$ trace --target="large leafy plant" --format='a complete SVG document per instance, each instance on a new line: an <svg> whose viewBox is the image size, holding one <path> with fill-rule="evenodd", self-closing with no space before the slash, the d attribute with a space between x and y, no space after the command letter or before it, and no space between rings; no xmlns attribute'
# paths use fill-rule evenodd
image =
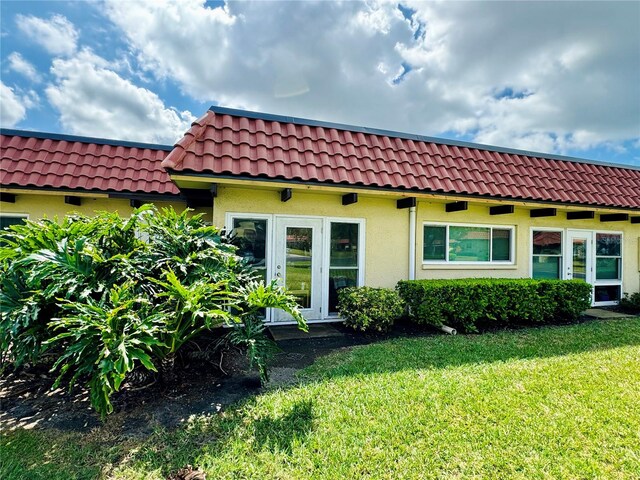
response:
<svg viewBox="0 0 640 480"><path fill-rule="evenodd" d="M274 283L266 285L258 280L248 265L235 254L235 247L227 242L216 228L205 224L200 215L146 206L137 210L127 219L106 211L90 218L78 215L17 225L3 232L0 241L0 311L0 348L3 364L21 365L27 362L37 362L48 349L58 349L60 355L53 368L60 373L56 383L67 382L71 387L78 381L88 382L93 406L103 415L112 411L111 395L120 389L126 377L136 368L163 371L183 345L203 332L224 325L232 327L226 339L245 347L252 365L257 366L264 381L267 377L267 361L275 346L266 336L259 315L262 308L281 308L291 314L301 328L307 328L294 299Z"/></svg>

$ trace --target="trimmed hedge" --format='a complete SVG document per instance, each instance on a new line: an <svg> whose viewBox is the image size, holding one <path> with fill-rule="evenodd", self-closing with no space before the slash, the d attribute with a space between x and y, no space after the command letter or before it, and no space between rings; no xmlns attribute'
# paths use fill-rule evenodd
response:
<svg viewBox="0 0 640 480"><path fill-rule="evenodd" d="M564 320L574 320L591 305L591 285L579 280L490 279L460 279L456 280L426 280L400 281L395 288L408 307L409 318L417 323L438 326L445 324L469 332L478 331L479 327L503 326L513 323L551 323Z"/></svg>
<svg viewBox="0 0 640 480"><path fill-rule="evenodd" d="M358 330L365 331L374 330L382 332L387 331L402 314L404 309L403 303L397 292L391 289L366 287L349 287L339 290L338 310L346 325Z"/></svg>
<svg viewBox="0 0 640 480"><path fill-rule="evenodd" d="M632 314L640 314L640 291L632 294L625 293L623 298L621 298L620 303L620 308L625 311Z"/></svg>

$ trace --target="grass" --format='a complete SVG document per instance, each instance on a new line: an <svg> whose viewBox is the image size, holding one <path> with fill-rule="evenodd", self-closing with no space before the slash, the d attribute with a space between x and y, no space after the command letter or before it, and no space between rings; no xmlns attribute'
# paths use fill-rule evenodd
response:
<svg viewBox="0 0 640 480"><path fill-rule="evenodd" d="M0 478L116 478L133 479L162 478L188 463L202 467L212 479L258 478L295 479L308 478L478 478L549 479L594 478L631 479L640 476L640 318L468 336L397 339L354 349L325 357L303 372L304 378L299 386L266 392L218 416L192 418L185 427L174 431L159 430L144 440L123 442L109 436L109 425L86 435L38 431L5 432L0 445Z"/></svg>

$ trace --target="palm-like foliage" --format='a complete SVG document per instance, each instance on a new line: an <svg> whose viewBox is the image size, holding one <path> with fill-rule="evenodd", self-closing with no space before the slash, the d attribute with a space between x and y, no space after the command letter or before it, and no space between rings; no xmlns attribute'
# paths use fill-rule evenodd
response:
<svg viewBox="0 0 640 480"><path fill-rule="evenodd" d="M274 284L266 285L256 281L253 273L214 227L206 225L199 216L146 206L136 210L127 220L106 212L93 217L73 216L57 221L44 220L11 227L0 239L1 293L0 347L3 361L19 365L27 361L36 361L46 348L58 348L62 353L54 368L60 372L58 382L68 378L70 387L79 379L88 379L93 404L102 414L112 411L110 396L120 388L127 374L139 364L150 371L202 332L225 324L233 327L228 340L245 346L252 363L258 367L263 379L267 377L266 361L274 347L265 335L258 313L263 308L283 308L305 327L294 298Z"/></svg>
<svg viewBox="0 0 640 480"><path fill-rule="evenodd" d="M90 298L85 302L62 302L63 317L50 321L50 327L58 334L45 342L49 344L62 343L65 347L62 354L53 366L53 370L59 370L60 374L56 382L57 386L67 373L72 372L72 376L68 383L71 388L80 377L87 376L92 405L103 415L114 411L109 397L113 392L118 391L127 374L138 364L149 370L156 371L152 358L157 351L164 348L161 338L165 323L164 312L145 297L136 295L135 286L131 281L121 286L114 286L103 301L96 301Z"/></svg>
<svg viewBox="0 0 640 480"><path fill-rule="evenodd" d="M48 324L51 318L59 314L58 298L73 301L86 301L90 298L98 300L114 285L119 285L131 278L145 278L144 253L150 246L132 236L133 229L139 224L141 214L149 208L144 206L127 220L123 220L115 214L103 213L94 218L75 215L66 217L61 221L44 219L38 222L28 222L24 225L15 225L3 232L0 248L0 311L2 315L0 322L0 347L3 353L3 362L10 361L17 365L34 360L47 348L43 343L50 335Z"/></svg>

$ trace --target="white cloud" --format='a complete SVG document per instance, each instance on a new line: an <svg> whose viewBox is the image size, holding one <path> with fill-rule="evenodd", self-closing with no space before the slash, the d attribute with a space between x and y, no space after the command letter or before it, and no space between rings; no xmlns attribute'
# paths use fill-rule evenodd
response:
<svg viewBox="0 0 640 480"><path fill-rule="evenodd" d="M50 103L59 111L61 122L65 128L75 134L159 143L172 143L181 137L194 119L189 111L181 112L165 106L161 99L153 92L147 89L138 87L112 70L110 63L88 50L82 50L73 57L66 59L54 59L51 71L56 82L45 89Z"/></svg>
<svg viewBox="0 0 640 480"><path fill-rule="evenodd" d="M26 117L27 108L34 106L34 99L28 94L23 96L15 89L6 85L0 81L0 126L8 128L13 127Z"/></svg>
<svg viewBox="0 0 640 480"><path fill-rule="evenodd" d="M9 68L14 71L20 74L34 82L39 82L41 78L35 67L23 57L20 53L16 52L12 52L8 57L9 63Z"/></svg>
<svg viewBox="0 0 640 480"><path fill-rule="evenodd" d="M148 74L175 80L186 93L202 101L214 101L225 105L252 106L263 111L434 135L453 131L484 142L510 147L559 152L615 145L640 136L640 5L636 2L479 2L403 2L415 12L408 21L394 3L328 2L241 2L214 9L206 7L204 0L120 2L107 0L106 14L122 31ZM411 71L398 77L404 63Z"/></svg>
<svg viewBox="0 0 640 480"><path fill-rule="evenodd" d="M23 32L34 42L46 49L51 55L71 55L76 49L78 38L78 33L72 23L64 16L57 14L51 16L48 20L30 15L19 15L16 16L16 21L19 28Z"/></svg>
<svg viewBox="0 0 640 480"><path fill-rule="evenodd" d="M392 27L392 23L401 19L402 15L394 3L367 3L363 9L357 12L353 18L353 24L356 28L360 29L367 35L381 34L386 35L390 33Z"/></svg>

